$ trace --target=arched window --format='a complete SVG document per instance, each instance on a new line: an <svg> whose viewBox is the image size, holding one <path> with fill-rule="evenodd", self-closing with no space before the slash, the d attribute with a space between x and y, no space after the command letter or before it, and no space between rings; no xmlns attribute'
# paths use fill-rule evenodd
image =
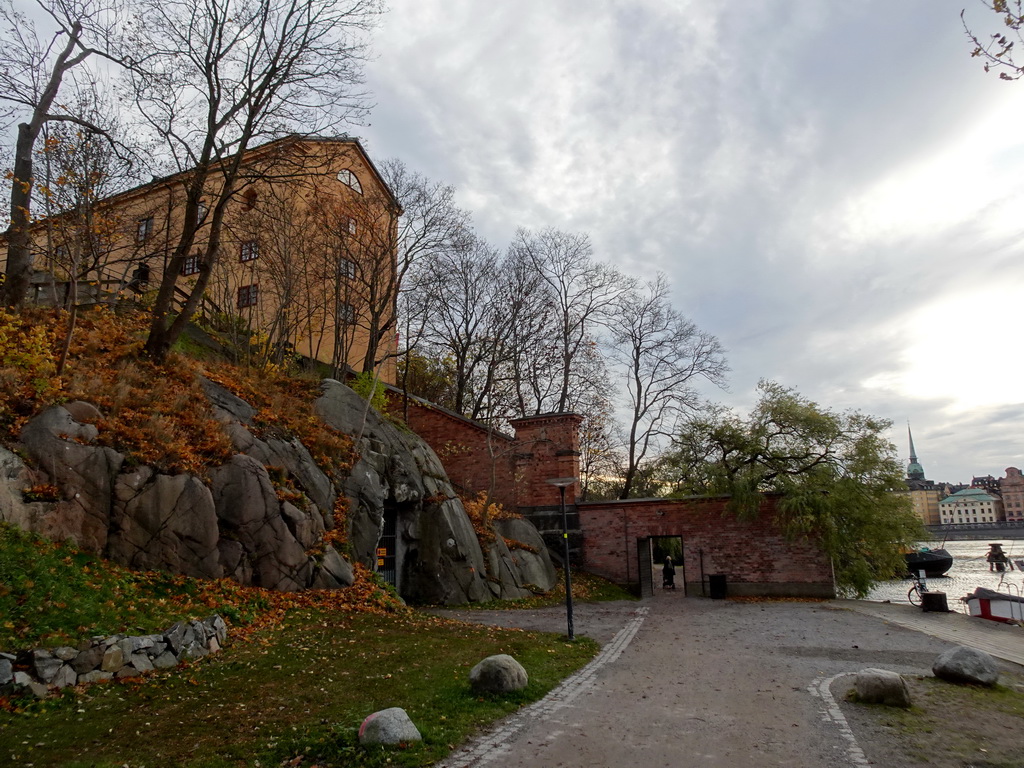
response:
<svg viewBox="0 0 1024 768"><path fill-rule="evenodd" d="M358 193L362 195L362 187L356 175L349 169L343 169L337 173L338 180Z"/></svg>

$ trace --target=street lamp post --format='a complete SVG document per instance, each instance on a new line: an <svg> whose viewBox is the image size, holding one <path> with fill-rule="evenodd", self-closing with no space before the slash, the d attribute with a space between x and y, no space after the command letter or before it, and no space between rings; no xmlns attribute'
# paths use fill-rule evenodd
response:
<svg viewBox="0 0 1024 768"><path fill-rule="evenodd" d="M568 637L570 641L574 640L574 631L572 597L567 516L565 501L565 492L567 487L576 483L577 479L573 477L557 478L547 480L546 482L559 488L560 496L560 506L563 534L563 561L565 580L566 604Z"/></svg>

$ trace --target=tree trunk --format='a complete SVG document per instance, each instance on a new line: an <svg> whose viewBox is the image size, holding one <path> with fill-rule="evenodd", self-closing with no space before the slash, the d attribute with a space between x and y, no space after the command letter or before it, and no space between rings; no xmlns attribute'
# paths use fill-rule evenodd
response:
<svg viewBox="0 0 1024 768"><path fill-rule="evenodd" d="M30 245L30 208L33 164L32 155L35 136L29 123L21 123L18 127L18 134L12 182L10 215L11 223L8 232L8 251L6 273L6 279L1 288L3 305L13 308L21 307L28 295L33 263Z"/></svg>

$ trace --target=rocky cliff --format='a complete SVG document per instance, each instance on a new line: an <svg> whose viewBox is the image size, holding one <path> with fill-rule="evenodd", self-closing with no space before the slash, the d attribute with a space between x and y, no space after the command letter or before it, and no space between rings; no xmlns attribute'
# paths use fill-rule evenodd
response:
<svg viewBox="0 0 1024 768"><path fill-rule="evenodd" d="M257 436L253 407L208 379L203 385L210 407L231 441L235 454L204 478L188 474L164 474L149 466L133 465L123 453L97 443L99 411L83 401L49 408L24 426L17 445L0 448L0 519L53 539L74 541L78 546L135 569L159 569L201 578L229 577L243 584L290 591L312 588L342 588L353 583L352 561L376 570L382 537L387 532L395 563L394 580L401 596L415 603L454 604L523 596L553 587L556 575L539 534L524 521L499 521L504 528L484 549L434 452L421 439L382 418L347 386L327 379L314 409L320 420L354 439L357 459L350 472L331 477L324 473L298 438ZM26 501L25 490L52 485L53 498ZM333 535L337 509L346 529ZM527 545L510 550L502 537Z"/></svg>

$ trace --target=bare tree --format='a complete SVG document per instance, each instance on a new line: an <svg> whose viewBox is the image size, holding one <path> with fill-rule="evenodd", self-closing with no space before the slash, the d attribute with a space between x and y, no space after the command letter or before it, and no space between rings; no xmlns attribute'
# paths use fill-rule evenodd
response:
<svg viewBox="0 0 1024 768"><path fill-rule="evenodd" d="M722 347L715 337L700 330L671 306L669 285L664 275L660 273L655 280L623 297L610 327L613 345L612 354L625 374L625 386L630 407L630 420L626 438L626 461L620 498L629 498L636 476L648 454L659 438L669 435L677 415L698 405L699 399L693 386L700 378L722 387L728 369Z"/></svg>
<svg viewBox="0 0 1024 768"><path fill-rule="evenodd" d="M553 309L553 319L558 349L558 358L554 366L558 384L553 404L556 411L563 412L569 407L574 364L582 348L593 339L597 327L607 321L609 310L631 284L631 280L606 264L594 261L587 235L567 233L552 229L546 229L536 234L523 230L518 231L512 247L517 255L531 265L543 282Z"/></svg>
<svg viewBox="0 0 1024 768"><path fill-rule="evenodd" d="M47 16L52 28L52 34L40 33L33 22L15 9L11 0L1 0L0 21L4 27L0 50L0 120L17 123L18 130L11 181L10 224L7 233L8 246L6 279L0 287L0 301L11 307L20 306L27 297L33 265L30 230L32 222L31 207L34 179L34 147L46 124L60 121L75 123L96 134L105 134L105 128L66 108L74 99L57 99L66 78L92 56L110 57L108 40L116 15L113 0L36 0L36 6Z"/></svg>
<svg viewBox="0 0 1024 768"><path fill-rule="evenodd" d="M197 308L221 256L221 242L228 205L255 170L245 163L247 150L261 141L295 130L310 132L362 116L368 108L360 70L366 54L364 35L382 10L376 0L140 0L140 12L127 40L139 53L130 60L131 90L142 119L168 150L178 171L187 172L183 182L185 197L181 231L163 269L145 349L150 357L161 362ZM202 269L176 317L171 311L181 269L196 247L202 250Z"/></svg>

